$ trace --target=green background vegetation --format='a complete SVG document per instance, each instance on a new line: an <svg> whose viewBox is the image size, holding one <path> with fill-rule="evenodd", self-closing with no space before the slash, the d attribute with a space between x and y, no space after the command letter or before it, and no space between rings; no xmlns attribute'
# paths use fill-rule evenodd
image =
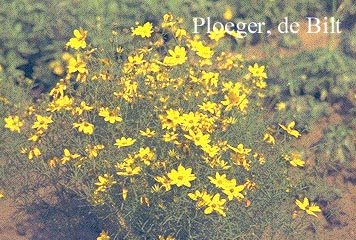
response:
<svg viewBox="0 0 356 240"><path fill-rule="evenodd" d="M73 30L80 27L90 31L88 41L92 46L103 48L114 53L117 43L111 40L112 31L129 32L136 22L142 23L149 21L156 25L160 23L163 15L168 12L185 20L184 24L188 30L192 29L192 16L209 16L213 19L222 20L226 7L230 5L233 15L232 21L264 21L273 27L286 16L296 21L303 21L305 16L333 16L341 19L343 33L336 36L329 36L329 44L326 48L304 49L300 50L302 43L297 36L279 35L271 39L249 35L245 40L228 42L226 48L248 55L248 49L262 49L264 55L256 59L248 59L251 63L257 61L267 66L269 90L267 100L270 108L274 110L277 103L285 102L287 107L284 111L276 112L274 118L286 122L296 120L298 127L306 134L316 127L315 123L323 117L327 117L336 112L342 116L341 120L323 130L324 138L315 145L303 150L307 156L314 153L318 156L313 170L315 174L305 179L296 189L310 192L313 200L328 201L341 197L339 189L326 189L323 179L329 172L349 167L350 163L355 160L355 144L356 68L356 4L350 0L343 1L331 0L296 1L288 0L260 1L254 0L232 1L178 1L169 0L164 2L156 0L143 2L123 0L117 1L112 0L88 1L64 0L60 1L48 0L41 1L27 0L3 0L0 7L0 63L1 67L0 78L0 97L9 101L0 101L0 125L4 125L3 118L34 101L56 84L64 74L54 74L50 66L52 62L58 62L65 67L61 57L65 50L64 45L72 35ZM15 159L8 159L1 162L2 167L0 175L1 185L5 185L10 177L16 177L20 170L30 169L30 166L15 167L14 163ZM13 134L0 127L0 150L9 156L16 153L6 147ZM28 191L24 189L15 196L32 204L38 196L28 197ZM278 49L294 52L285 56L271 55ZM127 44L130 38L121 37L120 45ZM72 199L73 192L69 191L62 199ZM67 215L62 210L66 208L64 201L57 212ZM44 219L56 219L54 215L45 215ZM24 178L22 181L33 184L33 180ZM44 178L43 186L51 179ZM270 192L260 197L269 198ZM271 210L274 214L279 210L276 208ZM42 85L44 90L36 92ZM69 225L66 230L74 231ZM43 187L40 183L35 189ZM9 163L13 163L12 167L8 167ZM214 226L220 222L212 222Z"/></svg>

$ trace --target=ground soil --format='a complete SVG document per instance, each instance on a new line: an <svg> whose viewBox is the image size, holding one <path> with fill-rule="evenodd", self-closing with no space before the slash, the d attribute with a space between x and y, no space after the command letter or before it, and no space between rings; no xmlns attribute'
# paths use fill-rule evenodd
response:
<svg viewBox="0 0 356 240"><path fill-rule="evenodd" d="M323 215L317 219L316 224L318 227L311 230L315 231L314 238L319 239L332 240L337 239L352 240L356 239L356 159L354 159L349 167L345 168L341 168L336 171L329 171L328 175L324 178L330 188L336 189L341 192L341 197L332 201L327 202L320 200L318 203L323 210ZM306 149L310 149L323 139L323 131L331 124L339 123L345 120L343 116L334 111L340 107L334 106L333 112L327 117L322 118L316 122L313 129L307 134L301 137L300 146ZM318 157L312 154L307 161L310 169ZM333 216L327 213L337 209L338 214ZM356 136L355 134L354 140L356 140Z"/></svg>
<svg viewBox="0 0 356 240"><path fill-rule="evenodd" d="M336 172L333 172L325 178L327 183L332 187L339 189L342 193L342 197L334 201L330 202L319 203L324 210L338 208L340 214L336 217L330 219L325 213L316 220L317 226L309 231L313 231L312 238L329 240L340 239L351 240L356 239L356 158L351 168L345 169L340 169ZM37 216L17 211L12 199L4 199L0 200L0 240L22 240L29 239L33 240L44 239L66 239L60 234L60 230L56 231L46 228L46 223L36 221ZM344 116L339 114L335 111L328 117L321 119L317 122L312 130L301 138L301 144L306 150L310 148L323 138L323 131L329 124L343 121ZM307 34L305 30L307 25L302 24L299 36L302 41L302 45L300 49L312 50L318 47L329 47L330 35L326 34ZM75 229L75 233L68 239L80 239L87 240L96 238L98 229L92 228L87 224L83 224L87 226L81 225L81 229ZM248 49L247 50L253 58L262 58L264 53L263 46L258 45ZM297 53L298 51L294 49L290 50L283 49L279 49L276 54L285 56ZM314 160L312 155L306 162L312 165ZM333 39L332 44L336 44L340 41L337 36Z"/></svg>

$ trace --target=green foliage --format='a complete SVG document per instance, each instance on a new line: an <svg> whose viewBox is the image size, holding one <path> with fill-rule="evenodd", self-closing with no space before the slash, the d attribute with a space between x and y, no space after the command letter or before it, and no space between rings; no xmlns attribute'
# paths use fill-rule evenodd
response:
<svg viewBox="0 0 356 240"><path fill-rule="evenodd" d="M333 124L328 127L325 131L324 136L320 144L320 149L318 153L325 157L329 160L324 163L330 168L334 168L335 169L341 166L347 166L350 162L354 160L356 156L355 155L356 150L355 141L354 130L350 127L346 125L342 124Z"/></svg>
<svg viewBox="0 0 356 240"><path fill-rule="evenodd" d="M10 79L14 78L22 80L26 77L32 79L38 79L52 87L62 74L52 74L50 65L51 61L60 61L60 57L63 51L63 47L74 29L79 27L88 28L98 32L92 36L91 42L95 45L109 44L102 39L107 39L110 35L112 30L118 27L132 27L136 21L149 21L156 23L160 21L159 17L168 12L181 16L186 19L186 26L190 32L192 27L191 16L211 17L216 20L223 20L223 15L227 6L231 6L232 16L231 21L265 21L267 17L272 25L286 16L296 19L315 12L326 12L330 5L329 1L293 1L243 1L234 2L226 0L217 2L208 0L192 1L151 1L141 2L106 0L101 1L95 0L84 1L66 0L60 2L52 0L39 1L29 0L3 0L0 12L0 21L1 25L0 34L0 64L4 67L6 76Z"/></svg>
<svg viewBox="0 0 356 240"><path fill-rule="evenodd" d="M343 103L349 102L346 97L352 95L355 89L355 82L356 74L354 70L356 66L356 60L338 50L326 49L318 49L310 51L303 51L293 57L276 59L270 64L270 68L274 69L279 71L270 71L269 75L272 79L273 84L269 95L276 102L285 102L287 106L287 111L281 113L282 118L295 119L308 130L317 119L323 116L327 116L330 111L332 104L339 102L341 98Z"/></svg>
<svg viewBox="0 0 356 240"><path fill-rule="evenodd" d="M306 130L306 131L310 131L316 121L323 117L328 116L330 112L330 105L326 102L320 102L320 100L316 99L313 96L307 95L304 96L284 97L284 100L286 105L286 109L275 113L278 118L285 122L293 120L297 122L299 127Z"/></svg>
<svg viewBox="0 0 356 240"><path fill-rule="evenodd" d="M356 25L352 31L345 32L342 36L341 45L341 47L345 53L354 58L356 57L356 39L355 35L356 31Z"/></svg>
<svg viewBox="0 0 356 240"><path fill-rule="evenodd" d="M278 89L282 92L287 90L291 96L302 95L307 94L323 100L328 99L331 103L336 97L345 96L353 86L353 79L355 78L355 74L353 70L356 65L356 61L337 50L325 49L317 49L312 51L303 51L295 56L287 59L283 59L279 64L274 67L280 70L277 75L274 76L282 89Z"/></svg>
<svg viewBox="0 0 356 240"><path fill-rule="evenodd" d="M25 76L31 79L38 79L43 82L53 86L58 79L58 75L51 73L50 63L55 60L59 61L66 42L74 29L80 26L84 28L89 28L100 31L100 35L93 35L92 43L98 45L111 34L112 27L115 27L115 22L120 19L120 15L116 14L123 12L118 3L114 1L102 1L92 0L87 2L68 0L59 2L51 0L40 1L26 0L4 0L0 10L0 22L2 26L0 30L0 47L1 51L0 58L0 63L3 67L5 72L5 76L10 79L15 78L19 80L23 80Z"/></svg>

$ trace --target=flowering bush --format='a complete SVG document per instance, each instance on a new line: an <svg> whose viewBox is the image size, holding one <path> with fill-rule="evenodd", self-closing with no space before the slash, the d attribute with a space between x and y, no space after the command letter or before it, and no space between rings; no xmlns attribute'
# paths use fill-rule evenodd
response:
<svg viewBox="0 0 356 240"><path fill-rule="evenodd" d="M181 25L182 20L166 13L160 27L148 22L131 29L130 44L125 44L128 37L126 31L113 33L111 49L99 49L86 42L91 33L82 29L74 31L74 37L67 42L67 75L36 105L31 107L21 116L10 115L5 118L5 128L21 134L26 138L21 144L21 161L57 191L70 192L87 201L101 221L103 231L97 239L109 239L109 235L121 239L260 239L267 235L272 237L283 236L288 237L297 236L306 221L303 213L291 215L297 206L308 214L316 216L315 212L321 212L320 208L306 198L302 187L290 177L303 174L302 168L305 164L299 153L290 148L289 141L301 135L294 121L280 122L274 120L263 102L267 85L265 67L257 64L249 65L240 54L224 51L224 45L231 38L225 38L224 34L212 32L207 40L202 36L190 36Z"/></svg>

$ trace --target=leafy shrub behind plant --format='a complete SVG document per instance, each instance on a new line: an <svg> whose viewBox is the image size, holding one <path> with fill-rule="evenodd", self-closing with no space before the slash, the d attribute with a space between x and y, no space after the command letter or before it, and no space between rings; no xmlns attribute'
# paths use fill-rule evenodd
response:
<svg viewBox="0 0 356 240"><path fill-rule="evenodd" d="M200 1L158 1L141 2L106 0L101 1L93 0L86 1L66 0L61 1L47 0L43 1L23 0L4 0L0 10L0 22L2 26L0 30L0 64L4 67L6 78L23 81L24 77L32 80L37 79L51 87L63 76L63 62L61 58L64 44L69 37L71 32L77 27L89 28L98 33L91 36L91 42L95 45L110 44L102 40L108 38L112 31L119 27L132 27L136 21L150 21L156 24L160 21L159 17L168 12L187 18L186 25L191 32L192 22L187 20L195 16L210 17L220 21L264 21L268 18L272 25L281 20L286 16L296 19L315 12L326 13L330 7L330 1L286 1L267 1L263 2L257 1L241 1L237 2L224 0L219 2L206 0ZM348 6L342 9L353 9ZM252 40L249 35L248 41Z"/></svg>

